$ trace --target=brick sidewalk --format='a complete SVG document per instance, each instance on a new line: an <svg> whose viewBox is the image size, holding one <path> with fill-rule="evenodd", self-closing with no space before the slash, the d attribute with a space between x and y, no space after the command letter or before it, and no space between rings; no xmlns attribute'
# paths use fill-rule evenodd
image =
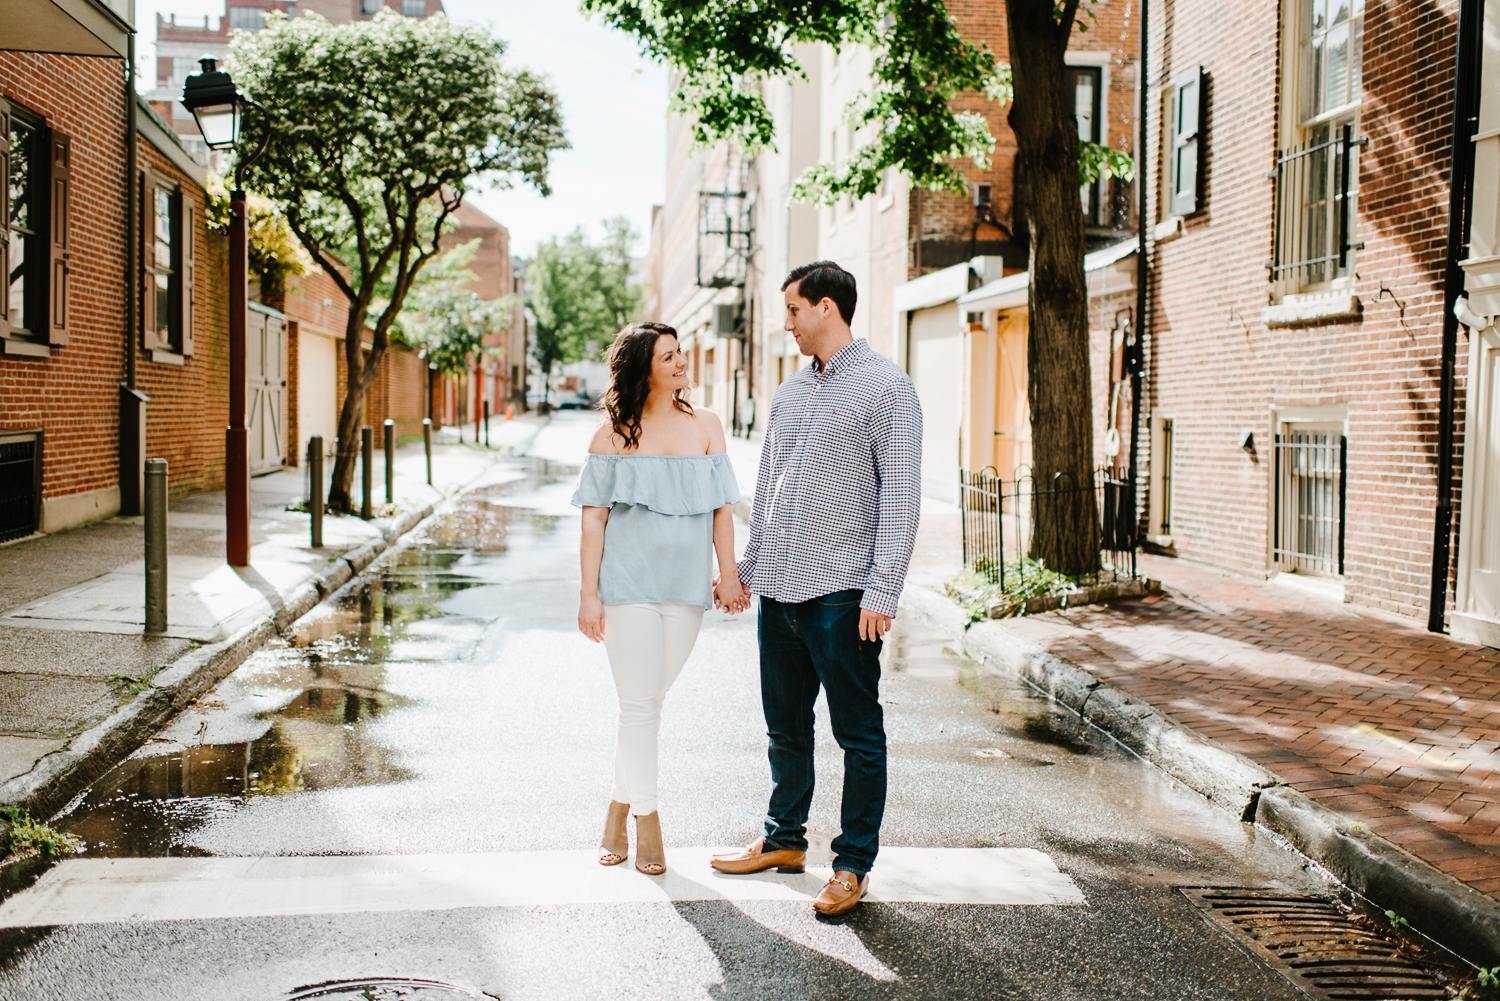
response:
<svg viewBox="0 0 1500 1001"><path fill-rule="evenodd" d="M1469 646L1408 626L1373 618L1285 585L1234 576L1180 560L1145 556L1141 572L1164 581L1166 597L1050 613L1009 622L1007 627L1277 774L1292 787L1492 897L1500 893L1500 650Z"/></svg>

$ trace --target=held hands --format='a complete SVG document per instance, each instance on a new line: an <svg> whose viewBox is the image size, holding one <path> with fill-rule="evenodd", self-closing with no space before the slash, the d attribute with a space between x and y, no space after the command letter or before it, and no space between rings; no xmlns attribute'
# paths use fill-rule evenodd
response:
<svg viewBox="0 0 1500 1001"><path fill-rule="evenodd" d="M604 633L604 617L603 606L597 595L581 595L578 617L578 627L583 634L596 643L602 641Z"/></svg>
<svg viewBox="0 0 1500 1001"><path fill-rule="evenodd" d="M736 574L731 574L726 581L722 574L714 578L714 605L730 614L736 614L748 608L750 603L750 595Z"/></svg>

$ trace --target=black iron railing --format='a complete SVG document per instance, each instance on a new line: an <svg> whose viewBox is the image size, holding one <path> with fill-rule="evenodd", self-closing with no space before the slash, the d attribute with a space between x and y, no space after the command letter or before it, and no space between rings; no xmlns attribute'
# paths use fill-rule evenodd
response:
<svg viewBox="0 0 1500 1001"><path fill-rule="evenodd" d="M1275 258L1266 264L1274 280L1292 280L1303 286L1346 276L1349 268L1349 251L1363 248L1363 243L1352 242L1354 227L1352 192L1357 184L1354 150L1367 144L1368 138L1354 138L1352 124L1337 126L1323 125L1313 130L1308 142L1283 150L1271 175L1276 181L1277 204Z"/></svg>
<svg viewBox="0 0 1500 1001"><path fill-rule="evenodd" d="M959 491L964 565L983 574L1005 588L1009 574L1019 575L1023 559L1031 559L1034 531L1039 521L1055 518L1061 511L1082 509L1085 494L1092 494L1099 551L1098 583L1135 578L1138 525L1135 474L1124 470L1103 468L1094 471L1092 484L1077 484L1061 473L1042 483L1022 467L1011 480L1002 480L991 466L979 471L959 470Z"/></svg>

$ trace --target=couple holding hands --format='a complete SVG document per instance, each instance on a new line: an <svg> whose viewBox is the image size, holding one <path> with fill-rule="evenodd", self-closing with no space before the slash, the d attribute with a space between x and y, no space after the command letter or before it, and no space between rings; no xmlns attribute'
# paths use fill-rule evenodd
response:
<svg viewBox="0 0 1500 1001"><path fill-rule="evenodd" d="M580 631L606 647L620 704L614 784L598 861L613 866L629 857L627 816L636 817L636 869L651 876L666 872L665 854L657 806L657 740L663 699L693 648L707 607L743 612L759 594L760 679L773 782L763 836L740 852L713 857L712 866L723 872L802 871L807 847L806 826L814 785L814 706L820 687L826 690L832 731L845 756L841 833L832 843L834 874L813 903L818 912L834 916L852 910L863 897L878 849L886 792L886 741L878 692L881 642L894 616L913 547L920 508L921 410L911 382L900 369L850 334L857 296L854 277L830 261L798 266L783 283L787 329L811 363L779 386L765 432L746 550L736 565L732 506L740 496L717 415L688 403L687 361L672 327L652 322L630 324L618 335L608 355L612 382L602 404L608 415L595 435L572 502L582 508ZM711 552L721 572L711 580Z"/></svg>

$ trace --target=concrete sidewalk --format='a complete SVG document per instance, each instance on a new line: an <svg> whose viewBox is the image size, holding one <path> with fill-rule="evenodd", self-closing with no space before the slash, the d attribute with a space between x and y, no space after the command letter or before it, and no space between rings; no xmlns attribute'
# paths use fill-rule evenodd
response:
<svg viewBox="0 0 1500 1001"><path fill-rule="evenodd" d="M276 633L362 569L430 512L436 503L479 478L496 460L529 443L547 423L537 418L492 419L490 449L459 443L456 428L435 435L433 486L426 485L424 448L417 442L397 450L395 504L384 507L384 463L378 450L375 461L375 495L381 516L368 522L352 516L325 516L323 547L312 549L308 514L290 509L306 497L305 470L288 469L252 479L251 565L238 569L225 564L224 497L220 490L171 499L168 518L168 628L163 635L144 635L143 518L121 518L0 548L0 804L22 804L39 814L50 813L148 735L157 718L196 696Z"/></svg>
<svg viewBox="0 0 1500 1001"><path fill-rule="evenodd" d="M925 506L908 604L945 615L969 652L992 667L1019 673L1203 794L1280 835L1354 888L1477 962L1500 960L1500 650L1469 646L1404 623L1360 614L1297 579L1263 581L1157 555L1141 557L1140 573L1162 581L1163 594L967 626L951 600L936 598L961 562L956 511L930 502Z"/></svg>

